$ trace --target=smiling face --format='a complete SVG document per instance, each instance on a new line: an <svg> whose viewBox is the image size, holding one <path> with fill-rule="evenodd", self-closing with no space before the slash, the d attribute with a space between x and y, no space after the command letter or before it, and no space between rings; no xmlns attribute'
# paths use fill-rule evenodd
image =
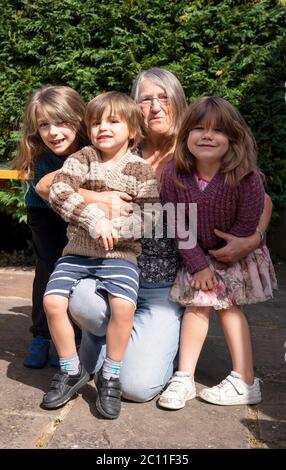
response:
<svg viewBox="0 0 286 470"><path fill-rule="evenodd" d="M100 119L97 118L91 119L90 136L92 143L101 153L102 157L107 159L119 157L125 154L128 148L130 138L128 124L117 114L113 113L110 106L107 106Z"/></svg>
<svg viewBox="0 0 286 470"><path fill-rule="evenodd" d="M229 140L226 134L218 128L209 127L211 125L201 122L192 129L189 133L187 141L187 146L192 155L196 158L198 162L202 162L219 163L223 157L229 150Z"/></svg>
<svg viewBox="0 0 286 470"><path fill-rule="evenodd" d="M78 148L77 135L77 131L70 125L63 122L59 123L52 122L44 113L42 109L38 105L36 112L37 129L40 136L43 142L55 155L60 156L66 156L71 154L75 152Z"/></svg>
<svg viewBox="0 0 286 470"><path fill-rule="evenodd" d="M158 134L167 134L170 129L172 122L172 113L171 104L164 88L154 83L150 80L144 79L140 86L140 98L139 103L143 114L145 130L146 130L147 134L153 133Z"/></svg>

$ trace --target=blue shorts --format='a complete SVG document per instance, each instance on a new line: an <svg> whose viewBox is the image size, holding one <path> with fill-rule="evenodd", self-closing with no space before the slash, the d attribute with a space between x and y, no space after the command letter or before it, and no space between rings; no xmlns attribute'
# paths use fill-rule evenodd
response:
<svg viewBox="0 0 286 470"><path fill-rule="evenodd" d="M96 279L96 287L97 291L102 290L116 297L124 299L130 302L136 307L139 284L139 270L136 265L123 259L106 258L100 259L91 257L73 256L64 256L57 261L55 268L49 279L44 295L58 295L69 298L72 290L77 283L82 279L88 277L92 277Z"/></svg>

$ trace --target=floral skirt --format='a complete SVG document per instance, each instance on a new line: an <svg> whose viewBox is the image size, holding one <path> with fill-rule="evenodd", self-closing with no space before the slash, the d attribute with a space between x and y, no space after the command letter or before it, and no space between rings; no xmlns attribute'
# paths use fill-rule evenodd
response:
<svg viewBox="0 0 286 470"><path fill-rule="evenodd" d="M170 293L170 300L177 302L184 306L192 306L201 307L210 306L217 310L228 308L232 305L239 305L250 304L264 301L273 298L273 289L277 289L277 281L273 265L267 247L264 246L257 249L252 253L230 266L216 261L214 258L210 257L210 261L214 268L218 283L216 287L209 291L196 290L190 286L192 279L192 275L183 267L178 272L173 286Z"/></svg>

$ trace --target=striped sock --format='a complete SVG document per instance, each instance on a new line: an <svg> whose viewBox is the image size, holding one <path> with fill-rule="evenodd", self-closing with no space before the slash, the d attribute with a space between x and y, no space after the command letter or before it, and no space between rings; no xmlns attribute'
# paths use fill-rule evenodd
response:
<svg viewBox="0 0 286 470"><path fill-rule="evenodd" d="M62 372L68 373L68 375L77 375L79 372L79 363L80 363L78 354L74 354L74 355L69 357L63 358L59 358L59 362L60 368Z"/></svg>
<svg viewBox="0 0 286 470"><path fill-rule="evenodd" d="M111 377L115 378L119 378L120 373L121 369L123 363L114 361L107 357L104 362L103 364L102 373L103 378L107 379L108 381Z"/></svg>

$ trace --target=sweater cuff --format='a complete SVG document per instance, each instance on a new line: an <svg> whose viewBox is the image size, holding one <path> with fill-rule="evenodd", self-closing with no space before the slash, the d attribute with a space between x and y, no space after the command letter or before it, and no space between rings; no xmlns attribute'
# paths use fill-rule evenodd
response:
<svg viewBox="0 0 286 470"><path fill-rule="evenodd" d="M211 263L207 256L205 255L203 251L202 251L196 247L188 253L187 257L183 255L183 260L184 264L189 272L193 274L196 272L200 271L210 266ZM181 254L182 256L182 250L181 252L180 250Z"/></svg>
<svg viewBox="0 0 286 470"><path fill-rule="evenodd" d="M100 237L96 230L96 227L98 223L101 219L105 218L105 213L103 210L99 209L97 205L95 204L89 204L84 210L82 214L83 216L85 211L86 212L88 217L89 222L88 225L88 230L91 237L95 239Z"/></svg>

